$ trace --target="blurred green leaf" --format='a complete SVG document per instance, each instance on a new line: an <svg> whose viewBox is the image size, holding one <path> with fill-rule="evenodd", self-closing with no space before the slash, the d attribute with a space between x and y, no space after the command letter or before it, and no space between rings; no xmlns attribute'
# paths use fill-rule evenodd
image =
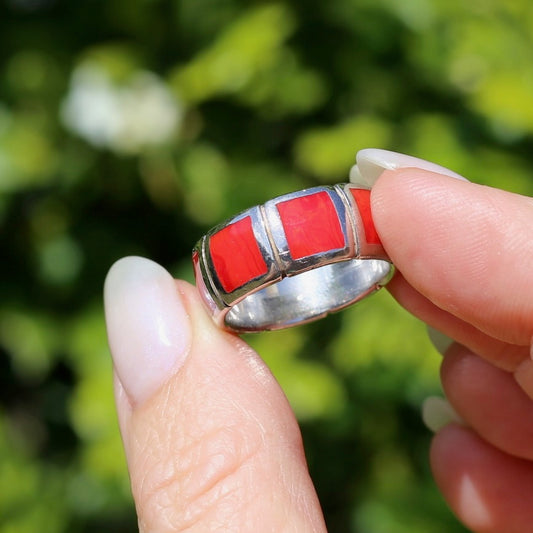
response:
<svg viewBox="0 0 533 533"><path fill-rule="evenodd" d="M45 379L53 362L54 354L58 344L58 337L55 329L55 325L47 316L39 316L13 309L0 310L0 342L10 354L14 371L22 381L36 382Z"/></svg>
<svg viewBox="0 0 533 533"><path fill-rule="evenodd" d="M348 169L355 163L354 156L358 149L365 147L378 146L383 147L388 146L390 139L390 130L386 122L376 117L361 115L343 123L329 128L322 128L304 132L295 145L295 159L299 167L322 179L331 180L335 179L340 181L347 180Z"/></svg>
<svg viewBox="0 0 533 533"><path fill-rule="evenodd" d="M25 113L21 112L15 113L0 109L0 194L22 190L47 185L54 179L54 175L58 162L58 155L48 137L48 133L40 112Z"/></svg>
<svg viewBox="0 0 533 533"><path fill-rule="evenodd" d="M222 32L210 48L204 50L189 64L183 68L179 67L172 77L172 83L181 97L190 102L198 102L220 94L231 94L237 92L253 81L254 77L275 65L282 50L283 43L292 32L294 27L294 19L286 5L280 3L263 5L249 10Z"/></svg>
<svg viewBox="0 0 533 533"><path fill-rule="evenodd" d="M284 331L272 332L268 335L252 336L248 339L251 344L263 357L280 383L298 418L303 421L337 416L345 406L346 396L341 382L328 366L314 361L307 361L297 356L303 348L304 339L301 330L293 329Z"/></svg>

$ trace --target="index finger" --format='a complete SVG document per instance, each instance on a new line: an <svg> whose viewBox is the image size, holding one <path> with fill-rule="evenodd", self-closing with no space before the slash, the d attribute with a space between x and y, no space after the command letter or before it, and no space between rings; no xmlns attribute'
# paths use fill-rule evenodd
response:
<svg viewBox="0 0 533 533"><path fill-rule="evenodd" d="M511 344L524 345L529 344L533 335L533 286L530 263L533 258L533 201L529 198L414 168L405 168L383 172L372 190L372 206L374 221L383 243L392 260L409 284L434 304L490 336Z"/></svg>

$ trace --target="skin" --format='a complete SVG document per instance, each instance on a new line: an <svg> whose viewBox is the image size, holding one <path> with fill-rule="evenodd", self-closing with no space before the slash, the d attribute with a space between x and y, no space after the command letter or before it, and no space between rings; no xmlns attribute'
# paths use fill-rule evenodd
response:
<svg viewBox="0 0 533 533"><path fill-rule="evenodd" d="M533 285L529 268L533 255L533 201L528 198L415 169L385 171L371 192L374 221L385 247L399 271L388 287L399 303L421 319L456 340L443 358L442 382L448 399L465 422L465 426L448 425L435 436L429 455L437 484L457 517L472 531L483 533L522 533L530 529L533 518L533 378L530 347L533 334ZM215 327L203 308L195 288L178 280L175 287L187 311L192 335L184 365L141 404L130 401L119 379L115 379L117 406L141 533L225 531L229 532L326 532L320 506L307 471L298 425L281 389L259 356L240 339Z"/></svg>
<svg viewBox="0 0 533 533"><path fill-rule="evenodd" d="M400 303L420 318L459 342L452 345L444 357L441 374L446 396L469 427L448 426L435 436L431 450L431 463L436 481L455 514L472 531L483 533L516 533L528 531L533 517L532 501L533 477L533 441L531 347L533 332L533 294L528 261L533 255L533 203L531 199L494 189L408 169L382 175L373 192L373 211L376 225L388 252L402 274L393 279L389 289ZM409 216L401 216L399 209L402 204L409 205Z"/></svg>

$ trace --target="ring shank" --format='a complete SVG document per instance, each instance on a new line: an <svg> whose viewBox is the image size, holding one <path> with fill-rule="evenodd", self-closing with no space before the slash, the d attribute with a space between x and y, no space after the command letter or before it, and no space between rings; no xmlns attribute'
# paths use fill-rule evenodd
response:
<svg viewBox="0 0 533 533"><path fill-rule="evenodd" d="M281 280L247 296L242 300L228 309L224 316L225 327L239 331L258 331L279 329L308 322L344 308L362 299L385 285L393 273L393 266L389 261L377 259L354 259L325 265Z"/></svg>

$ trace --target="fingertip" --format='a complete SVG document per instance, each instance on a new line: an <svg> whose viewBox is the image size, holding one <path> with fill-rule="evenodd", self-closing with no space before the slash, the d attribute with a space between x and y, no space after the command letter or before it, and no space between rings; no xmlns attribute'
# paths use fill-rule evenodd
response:
<svg viewBox="0 0 533 533"><path fill-rule="evenodd" d="M401 214L405 217L406 212L412 215L417 213L411 209L419 205L423 206L437 200L442 196L442 189L470 187L472 184L466 180L446 174L439 173L432 170L411 167L383 171L375 183L372 190L372 209L376 224L383 223L395 217L397 210L401 210Z"/></svg>
<svg viewBox="0 0 533 533"><path fill-rule="evenodd" d="M456 469L458 452L459 451L463 454L468 452L471 446L472 438L476 438L472 430L463 425L455 423L449 423L438 430L433 437L430 448L430 462L434 477L437 484L447 499L450 493L451 487L455 486L457 475Z"/></svg>
<svg viewBox="0 0 533 533"><path fill-rule="evenodd" d="M191 331L189 317L172 277L163 267L152 261L141 257L128 257L118 260L111 268L104 283L104 293L105 315L110 349L116 373L132 404L142 403L159 388L174 373L182 366L188 353L191 341Z"/></svg>
<svg viewBox="0 0 533 533"><path fill-rule="evenodd" d="M417 288L424 288L426 284L439 283L438 272L439 265L449 262L448 251L457 247L457 236L452 217L454 211L460 211L463 217L468 211L469 207L466 196L461 193L461 188L473 185L449 176L418 168L402 168L383 172L372 189L371 200L373 219L378 233L387 252L398 269Z"/></svg>
<svg viewBox="0 0 533 533"><path fill-rule="evenodd" d="M204 308L197 289L185 282L173 280L174 285L188 314L192 338L189 353L183 367L168 379L165 385L126 420L124 438L134 496L140 521L147 531L187 530L193 522L195 531L210 531L217 528L234 529L234 524L247 524L250 530L259 528L280 531L288 528L309 531L325 531L323 520L307 469L298 425L288 402L275 379L259 356L237 336L217 327ZM265 515L265 499L272 503Z"/></svg>
<svg viewBox="0 0 533 533"><path fill-rule="evenodd" d="M463 465L468 458L476 449L478 438L471 430L456 424L450 424L439 431L435 436L432 442L430 454L432 470L437 484L451 508L460 520L475 531L492 531L494 520L489 502L483 492L483 485L474 473L470 472Z"/></svg>
<svg viewBox="0 0 533 533"><path fill-rule="evenodd" d="M439 475L435 477L441 478L442 475L450 472L446 465L449 465L450 460L456 459L458 450L468 451L472 438L478 438L471 429L462 424L454 423L449 423L441 428L436 432L431 444L430 453L431 463L435 473Z"/></svg>
<svg viewBox="0 0 533 533"><path fill-rule="evenodd" d="M444 497L457 517L471 530L481 533L520 533L530 530L533 513L530 498L533 487L533 466L530 462L504 453L488 443L471 430L457 425L449 425L443 429L434 437L431 448L431 464L435 479Z"/></svg>
<svg viewBox="0 0 533 533"><path fill-rule="evenodd" d="M512 344L523 345L531 340L531 322L525 318L531 315L532 300L529 296L530 269L527 261L517 261L518 257L526 258L533 253L531 201L525 197L423 170L411 168L385 171L376 182L371 197L374 222L384 247L397 268L412 286L437 306L493 337Z"/></svg>

